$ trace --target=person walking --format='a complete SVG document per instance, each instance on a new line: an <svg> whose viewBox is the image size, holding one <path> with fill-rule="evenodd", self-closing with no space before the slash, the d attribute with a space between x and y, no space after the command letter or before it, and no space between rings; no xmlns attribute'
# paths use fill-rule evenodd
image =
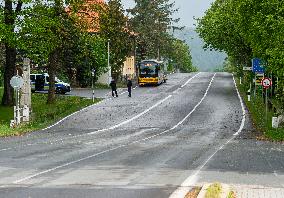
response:
<svg viewBox="0 0 284 198"><path fill-rule="evenodd" d="M117 90L117 88L116 83L114 79L112 79L110 85L110 86L112 90L112 94L113 98L114 96L118 97Z"/></svg>
<svg viewBox="0 0 284 198"><path fill-rule="evenodd" d="M132 82L130 76L127 81L128 92L128 96L131 97L132 86Z"/></svg>

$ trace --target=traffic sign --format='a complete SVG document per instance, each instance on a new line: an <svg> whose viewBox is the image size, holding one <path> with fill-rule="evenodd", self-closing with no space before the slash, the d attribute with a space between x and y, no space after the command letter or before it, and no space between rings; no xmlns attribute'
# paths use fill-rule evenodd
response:
<svg viewBox="0 0 284 198"><path fill-rule="evenodd" d="M263 77L264 79L264 74L262 73L257 73L255 77L255 85L263 85L261 84Z"/></svg>
<svg viewBox="0 0 284 198"><path fill-rule="evenodd" d="M272 84L272 80L269 78L264 78L261 83L263 87L263 88L268 89Z"/></svg>
<svg viewBox="0 0 284 198"><path fill-rule="evenodd" d="M15 89L16 87L18 89L22 87L24 83L24 81L22 77L18 75L14 76L13 76L10 81L10 85Z"/></svg>
<svg viewBox="0 0 284 198"><path fill-rule="evenodd" d="M252 70L253 72L264 73L264 63L261 59L257 58L253 58L255 59L252 59L252 63L253 67L252 65Z"/></svg>
<svg viewBox="0 0 284 198"><path fill-rule="evenodd" d="M252 67L243 67L243 70L246 71L252 71Z"/></svg>

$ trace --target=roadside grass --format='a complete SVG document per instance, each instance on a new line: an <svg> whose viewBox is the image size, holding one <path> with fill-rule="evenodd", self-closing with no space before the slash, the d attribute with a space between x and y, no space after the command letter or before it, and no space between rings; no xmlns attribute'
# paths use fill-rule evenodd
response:
<svg viewBox="0 0 284 198"><path fill-rule="evenodd" d="M234 192L235 191L230 191L228 196L226 197L229 198L236 198L236 196Z"/></svg>
<svg viewBox="0 0 284 198"><path fill-rule="evenodd" d="M206 190L205 198L220 198L222 191L222 185L219 183L213 183L215 184L211 184Z"/></svg>
<svg viewBox="0 0 284 198"><path fill-rule="evenodd" d="M50 105L46 104L47 98L47 94L41 94L35 93L37 94L32 94L32 114L31 112L32 119L30 123L21 125L16 128L9 128L10 122L13 118L13 107L6 107L0 106L0 136L7 136L20 135L25 133L42 129L52 124L66 116L83 108L93 104L92 100L78 97L74 96L70 96L66 97L61 95L57 95L55 104ZM2 92L3 88L0 88L0 98L2 98ZM101 100L99 99L95 99L95 104Z"/></svg>
<svg viewBox="0 0 284 198"><path fill-rule="evenodd" d="M284 141L284 127L276 128L272 128L272 118L274 114L273 112L269 111L267 114L267 120L266 117L266 109L265 104L262 97L261 96L251 97L251 101L249 102L247 98L245 87L241 85L238 82L238 86L241 93L241 95L250 113L253 122L257 130L258 130L264 135L264 139L267 139L275 141Z"/></svg>

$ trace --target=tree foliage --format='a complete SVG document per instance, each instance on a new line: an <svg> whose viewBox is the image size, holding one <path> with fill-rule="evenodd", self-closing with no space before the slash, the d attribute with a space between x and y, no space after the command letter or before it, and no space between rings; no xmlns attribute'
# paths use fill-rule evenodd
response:
<svg viewBox="0 0 284 198"><path fill-rule="evenodd" d="M113 77L117 78L117 76L121 74L123 63L131 51L133 43L132 44L131 33L127 27L127 19L124 15L124 11L120 0L110 0L107 5L103 5L100 9L100 23L99 21L100 27L100 34L105 40L110 42L110 63Z"/></svg>
<svg viewBox="0 0 284 198"><path fill-rule="evenodd" d="M212 48L224 51L231 57L230 61L235 65L235 70L237 70L239 74L242 74L242 66L251 66L251 58L256 57L260 58L267 62L266 71L267 74L272 74L278 78L278 84L277 96L279 100L281 100L284 108L284 44L283 46L284 36L283 32L284 26L284 4L282 0L216 0L203 18L199 19L197 30L206 43L207 43L206 48Z"/></svg>
<svg viewBox="0 0 284 198"><path fill-rule="evenodd" d="M182 41L177 39L173 39L172 42L172 50L168 51L170 52L169 57L171 61L169 62L175 66L175 68L179 69L183 72L190 72L198 70L192 65L192 59L189 47L187 44Z"/></svg>
<svg viewBox="0 0 284 198"><path fill-rule="evenodd" d="M17 54L16 47L18 43L17 36L18 34L16 30L19 26L19 24L23 19L22 15L23 7L24 3L29 3L29 0L5 0L0 3L0 43L4 45L5 49L5 53L4 76L4 91L2 99L2 105L13 105L14 101L13 96L13 90L9 83L11 79L15 72L16 54ZM29 6L27 5L24 7L26 8Z"/></svg>
<svg viewBox="0 0 284 198"><path fill-rule="evenodd" d="M178 28L173 25L180 20L178 19L173 19L172 14L178 10L174 8L174 3L172 3L168 0L154 0L156 1L148 0L135 0L136 4L134 8L129 10L132 16L133 16L130 21L134 32L138 33L139 37L139 42L145 46L147 56L150 58L159 58L167 53L168 45L167 45L171 39L171 37L169 34L169 30L172 28Z"/></svg>

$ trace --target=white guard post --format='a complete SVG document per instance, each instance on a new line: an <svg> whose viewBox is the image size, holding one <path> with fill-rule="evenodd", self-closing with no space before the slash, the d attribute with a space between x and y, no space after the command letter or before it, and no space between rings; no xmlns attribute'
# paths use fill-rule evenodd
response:
<svg viewBox="0 0 284 198"><path fill-rule="evenodd" d="M247 92L248 101L251 101L251 91L250 88Z"/></svg>

